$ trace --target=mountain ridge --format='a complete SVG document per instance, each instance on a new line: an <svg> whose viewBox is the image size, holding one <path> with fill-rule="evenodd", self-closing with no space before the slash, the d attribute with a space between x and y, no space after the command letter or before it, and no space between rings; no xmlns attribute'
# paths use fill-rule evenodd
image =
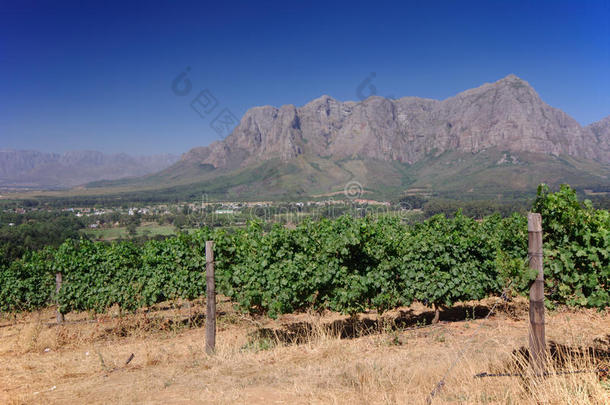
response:
<svg viewBox="0 0 610 405"><path fill-rule="evenodd" d="M76 186L102 179L112 180L127 177L141 176L162 170L179 161L179 156L168 154L133 156L124 153L108 154L97 151L85 150L76 150L63 153L43 152L31 150L0 149L0 187L55 188L64 188Z"/></svg>
<svg viewBox="0 0 610 405"><path fill-rule="evenodd" d="M341 102L325 94L299 107L294 105L253 107L246 112L235 129L224 139L188 151L174 164L163 170L140 177L94 182L71 192L80 195L102 195L151 201L199 200L205 196L211 199L232 201L269 199L290 200L342 193L347 185L356 183L367 197L390 199L409 193L460 199L487 198L523 198L531 195L542 181L552 186L567 182L582 192L608 193L610 189L610 117L584 127L567 114L545 103L527 82L511 74L503 79L461 92L444 100L404 97L397 100L374 96L360 102L351 101Z"/></svg>
<svg viewBox="0 0 610 405"><path fill-rule="evenodd" d="M452 150L474 153L492 147L518 152L535 152L557 156L566 155L593 160L606 164L610 163L610 117L584 127L567 114L545 103L527 82L512 74L493 83L487 83L443 100L408 97L391 100L374 95L361 102L347 101L342 103L325 94L299 107L290 104L279 107L267 106L253 107L246 112L237 127L225 140L192 149L181 158L224 169L245 167L257 161L277 158L288 160L302 154L341 157L356 156L385 160L397 160L403 163L413 164L432 154Z"/></svg>

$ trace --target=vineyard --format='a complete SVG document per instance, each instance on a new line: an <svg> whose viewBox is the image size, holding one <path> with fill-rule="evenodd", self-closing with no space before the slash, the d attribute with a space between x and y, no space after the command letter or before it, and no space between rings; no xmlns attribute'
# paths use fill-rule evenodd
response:
<svg viewBox="0 0 610 405"><path fill-rule="evenodd" d="M229 297L245 311L272 316L309 309L328 309L348 314L374 309L381 312L417 301L438 307L448 307L459 301L476 300L501 293L508 285L513 294L525 293L535 275L527 267L527 219L518 213L504 219L496 214L477 221L458 213L453 217L435 216L420 224L405 225L397 218L356 218L344 216L336 220L305 221L293 230L277 225L265 233L260 223L252 222L246 228L234 230L204 228L189 234L184 233L161 241L152 240L140 245L125 241L111 243L70 240L58 247L27 252L23 257L0 269L0 309L5 312L31 310L57 304L62 312L89 310L101 312L114 305L128 311L177 298L192 299L205 294L205 240L215 241L216 291ZM589 201L579 202L575 192L566 185L554 194L542 185L531 210L542 214L544 234L544 272L548 303L603 308L610 306L610 212L594 209ZM55 272L63 273L63 287L55 293Z"/></svg>

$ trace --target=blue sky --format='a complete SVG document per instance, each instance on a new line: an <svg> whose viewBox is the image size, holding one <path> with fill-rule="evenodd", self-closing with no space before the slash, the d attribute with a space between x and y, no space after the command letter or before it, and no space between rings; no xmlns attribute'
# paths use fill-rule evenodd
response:
<svg viewBox="0 0 610 405"><path fill-rule="evenodd" d="M548 104L563 110L585 125L610 115L610 1L565 2L559 1L509 1L323 2L212 2L128 1L122 2L0 1L0 148L58 151L86 149L137 154L180 153L221 138L210 125L217 115L228 111L239 119L250 106L262 105L303 104L325 93L341 100L357 100L357 86L374 71L373 83L380 96L415 96L444 99L466 89L504 77L511 72L530 82ZM184 97L172 92L172 80L187 68L192 90ZM217 101L206 104L211 113L200 115L191 108L190 102L204 90Z"/></svg>

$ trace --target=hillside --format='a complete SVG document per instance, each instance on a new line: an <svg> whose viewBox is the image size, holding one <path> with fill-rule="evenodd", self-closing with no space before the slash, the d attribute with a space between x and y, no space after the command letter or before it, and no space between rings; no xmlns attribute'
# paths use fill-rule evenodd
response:
<svg viewBox="0 0 610 405"><path fill-rule="evenodd" d="M370 196L393 197L415 189L427 194L461 198L501 197L531 194L538 183L545 182L552 185L566 182L579 189L605 190L610 182L610 117L584 128L565 113L546 104L527 82L512 74L500 80L468 90L442 101L412 97L393 100L374 96L362 102L341 102L324 95L301 107L286 105L279 108L269 106L255 107L246 112L239 124L225 140L189 150L176 164L158 173L135 179L96 182L86 186L90 193L126 193L160 199L176 197L197 198L204 193L219 199L255 199L268 198L289 199L341 191L349 181L357 181Z"/></svg>

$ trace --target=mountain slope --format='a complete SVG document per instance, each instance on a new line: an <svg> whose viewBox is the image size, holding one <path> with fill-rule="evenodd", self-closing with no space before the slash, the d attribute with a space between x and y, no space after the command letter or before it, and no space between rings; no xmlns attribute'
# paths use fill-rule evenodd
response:
<svg viewBox="0 0 610 405"><path fill-rule="evenodd" d="M596 189L610 184L610 117L584 128L565 113L546 104L529 84L512 74L494 83L485 84L442 101L412 97L393 100L373 96L362 102L340 102L328 96L322 96L301 107L286 105L279 108L269 106L255 107L247 111L234 131L224 140L190 150L174 165L158 173L137 179L93 184L89 187L107 187L129 191L158 189L193 197L202 192L220 198L287 198L337 192L349 181L358 181L370 195L393 196L412 188L428 193L464 198L471 194L491 196L530 193L540 181L552 184L567 182L576 187Z"/></svg>

